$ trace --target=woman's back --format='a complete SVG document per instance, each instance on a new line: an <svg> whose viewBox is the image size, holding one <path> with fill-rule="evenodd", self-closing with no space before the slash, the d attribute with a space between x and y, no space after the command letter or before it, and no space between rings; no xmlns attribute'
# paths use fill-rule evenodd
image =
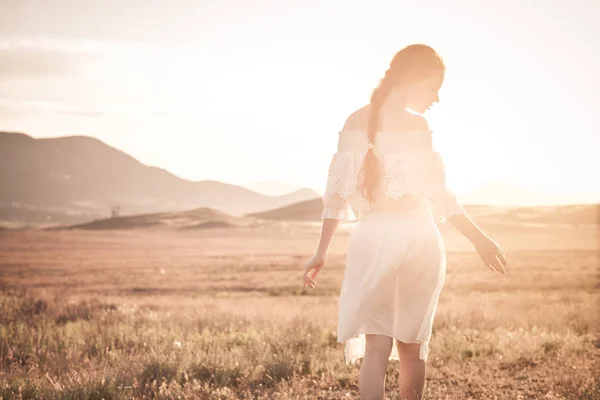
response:
<svg viewBox="0 0 600 400"><path fill-rule="evenodd" d="M352 210L363 212L371 210L396 210L428 207L440 222L447 217L448 210L453 213L463 211L455 200L453 193L448 191L446 187L443 161L440 155L433 151L431 133L423 117L406 112L382 113L380 123L383 129L377 133L372 147L381 168L373 200L370 204L360 192L361 167L370 144L366 128L368 123L369 105L351 114L339 134L337 151L334 155L329 168L327 189L324 197L325 209L323 213L324 219L333 214L328 208L346 208L345 219L351 220L355 218Z"/></svg>

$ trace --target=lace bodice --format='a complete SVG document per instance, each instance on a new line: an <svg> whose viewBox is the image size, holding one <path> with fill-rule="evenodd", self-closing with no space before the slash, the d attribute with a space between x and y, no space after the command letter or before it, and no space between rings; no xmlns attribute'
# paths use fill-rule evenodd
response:
<svg viewBox="0 0 600 400"><path fill-rule="evenodd" d="M377 134L374 150L381 162L382 168L379 185L380 190L376 195L376 200L372 205L358 193L358 179L363 160L368 149L368 139L365 131L343 131L339 132L337 152L332 157L328 171L327 185L323 200L324 207L321 218L339 219L350 221L358 219L353 211L361 212L376 209L385 209L421 205L429 206L436 221L443 222L450 216L464 212L455 195L446 185L444 162L440 154L432 150L431 131L381 132Z"/></svg>

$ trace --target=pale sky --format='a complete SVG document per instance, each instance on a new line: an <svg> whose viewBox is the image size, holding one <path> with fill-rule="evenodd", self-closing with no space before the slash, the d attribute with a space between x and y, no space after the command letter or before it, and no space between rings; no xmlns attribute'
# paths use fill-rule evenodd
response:
<svg viewBox="0 0 600 400"><path fill-rule="evenodd" d="M327 168L346 116L366 103L396 51L411 43L427 43L436 49L445 60L447 71L440 102L427 116L434 131L434 144L445 159L449 183L461 199L485 185L513 185L534 193L531 202L600 201L600 24L600 1L507 0L503 1L391 1L213 0L209 1L75 0L0 0L0 130L17 130L39 138L80 134L96 137L149 165L160 167L189 180L209 179L242 185L260 181L279 181L321 190L325 184ZM510 203L510 194L490 197L488 203Z"/></svg>

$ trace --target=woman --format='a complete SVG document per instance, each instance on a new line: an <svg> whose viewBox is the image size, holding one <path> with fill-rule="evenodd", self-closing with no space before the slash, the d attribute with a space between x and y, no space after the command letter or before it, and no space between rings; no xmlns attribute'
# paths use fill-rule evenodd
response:
<svg viewBox="0 0 600 400"><path fill-rule="evenodd" d="M422 115L438 100L438 93L444 78L445 66L438 54L429 46L418 44L408 46L396 54L379 85L372 93L370 104L350 115L339 135L338 148L331 161L323 203L321 236L316 254L305 264L302 278L305 286L314 287L316 277L325 264L330 243L340 220L357 220L353 211L359 211L359 221L351 232L339 300L338 343L345 343L345 360L347 364L362 358L359 375L360 394L362 399L383 399L387 360L400 360L400 391L402 399L421 399L424 387L428 345L439 297L446 275L445 249L437 224L448 220L471 242L489 270L505 273L506 262L503 250L476 225L469 218L451 190L446 187L444 164L440 155L432 150L431 131Z"/></svg>

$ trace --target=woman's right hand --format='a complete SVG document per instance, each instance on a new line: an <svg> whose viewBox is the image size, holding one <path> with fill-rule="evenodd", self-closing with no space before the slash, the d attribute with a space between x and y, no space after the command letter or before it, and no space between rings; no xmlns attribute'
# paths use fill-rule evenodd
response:
<svg viewBox="0 0 600 400"><path fill-rule="evenodd" d="M304 287L311 286L309 287L314 288L316 284L316 277L324 266L327 258L327 255L317 253L309 260L305 263L303 272L302 277Z"/></svg>

